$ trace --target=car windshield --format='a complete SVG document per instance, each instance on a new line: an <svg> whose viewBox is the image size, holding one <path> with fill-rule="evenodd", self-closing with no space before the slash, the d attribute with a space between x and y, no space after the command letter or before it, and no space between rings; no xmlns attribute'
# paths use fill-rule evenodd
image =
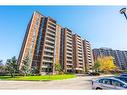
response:
<svg viewBox="0 0 127 95"><path fill-rule="evenodd" d="M121 80L127 83L127 78L120 77L116 77L116 78Z"/></svg>

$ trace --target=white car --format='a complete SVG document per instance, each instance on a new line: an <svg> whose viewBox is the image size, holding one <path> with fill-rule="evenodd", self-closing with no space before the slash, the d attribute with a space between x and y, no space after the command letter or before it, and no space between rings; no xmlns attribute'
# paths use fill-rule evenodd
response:
<svg viewBox="0 0 127 95"><path fill-rule="evenodd" d="M95 80L92 81L92 89L98 90L102 90L102 89L106 90L110 89L113 90L117 89L115 90L119 89L117 90L127 90L127 78L123 77L106 77L102 78L99 78Z"/></svg>

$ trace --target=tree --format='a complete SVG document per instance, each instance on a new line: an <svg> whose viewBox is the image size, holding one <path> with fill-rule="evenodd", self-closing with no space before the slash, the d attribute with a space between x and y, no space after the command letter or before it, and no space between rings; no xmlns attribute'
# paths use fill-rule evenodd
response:
<svg viewBox="0 0 127 95"><path fill-rule="evenodd" d="M18 73L18 66L16 57L15 56L10 59L7 59L6 65L6 69L8 73L9 72L11 76L11 77L15 77L15 74Z"/></svg>
<svg viewBox="0 0 127 95"><path fill-rule="evenodd" d="M4 75L6 73L5 70L5 65L4 65L2 60L0 60L0 75Z"/></svg>
<svg viewBox="0 0 127 95"><path fill-rule="evenodd" d="M100 62L97 60L94 65L93 68L94 71L98 73L99 71L100 66Z"/></svg>
<svg viewBox="0 0 127 95"><path fill-rule="evenodd" d="M121 65L121 69L124 70L126 69L126 67L125 63L122 63Z"/></svg>
<svg viewBox="0 0 127 95"><path fill-rule="evenodd" d="M116 70L117 68L113 61L113 57L111 56L105 56L107 57L101 56L103 57L99 57L97 60L98 63L100 64L99 69L104 72L108 72Z"/></svg>
<svg viewBox="0 0 127 95"><path fill-rule="evenodd" d="M55 70L58 75L60 72L62 72L62 69L60 64L55 64Z"/></svg>
<svg viewBox="0 0 127 95"><path fill-rule="evenodd" d="M37 75L39 71L37 67L35 66L34 65L31 69L31 74L33 75Z"/></svg>
<svg viewBox="0 0 127 95"><path fill-rule="evenodd" d="M3 60L0 60L0 66L3 66Z"/></svg>
<svg viewBox="0 0 127 95"><path fill-rule="evenodd" d="M22 63L23 65L21 69L21 73L26 76L31 74L30 65L30 61L29 56L27 56L23 59Z"/></svg>

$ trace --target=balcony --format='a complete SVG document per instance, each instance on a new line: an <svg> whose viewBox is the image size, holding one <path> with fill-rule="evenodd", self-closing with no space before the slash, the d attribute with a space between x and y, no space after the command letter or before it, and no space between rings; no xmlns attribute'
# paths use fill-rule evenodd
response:
<svg viewBox="0 0 127 95"><path fill-rule="evenodd" d="M44 49L45 52L49 52L53 53L55 51L48 49Z"/></svg>
<svg viewBox="0 0 127 95"><path fill-rule="evenodd" d="M71 58L72 60L72 55L67 55L68 59Z"/></svg>
<svg viewBox="0 0 127 95"><path fill-rule="evenodd" d="M56 24L56 21L50 17L48 17L48 21L52 23Z"/></svg>
<svg viewBox="0 0 127 95"><path fill-rule="evenodd" d="M51 52L49 52L54 50L49 49L50 51L45 51L44 52L45 55L48 55L51 56L49 55L53 56L55 54ZM47 50L48 50L48 49L47 49Z"/></svg>
<svg viewBox="0 0 127 95"><path fill-rule="evenodd" d="M78 44L78 49L82 50L82 46L79 46Z"/></svg>
<svg viewBox="0 0 127 95"><path fill-rule="evenodd" d="M49 27L46 29L52 30L50 31L56 32L56 30Z"/></svg>
<svg viewBox="0 0 127 95"><path fill-rule="evenodd" d="M43 63L48 63L53 62L53 58L49 57L45 56L47 57L43 56Z"/></svg>
<svg viewBox="0 0 127 95"><path fill-rule="evenodd" d="M67 47L68 50L71 51L73 50L72 47Z"/></svg>
<svg viewBox="0 0 127 95"><path fill-rule="evenodd" d="M52 25L56 25L56 23L49 20L48 21L48 22L54 24Z"/></svg>
<svg viewBox="0 0 127 95"><path fill-rule="evenodd" d="M47 36L46 39L47 40L54 42L55 42L55 38L53 38L49 36Z"/></svg>
<svg viewBox="0 0 127 95"><path fill-rule="evenodd" d="M46 32L51 35L55 37L55 32L52 32L47 30ZM51 36L50 35L50 37L51 37Z"/></svg>
<svg viewBox="0 0 127 95"><path fill-rule="evenodd" d="M50 48L54 49L54 46L47 44L45 44L46 47L50 47Z"/></svg>
<svg viewBox="0 0 127 95"><path fill-rule="evenodd" d="M66 63L66 65L73 66L73 64L71 63Z"/></svg>
<svg viewBox="0 0 127 95"><path fill-rule="evenodd" d="M56 26L56 22L54 22L50 20L48 20L48 23L54 26Z"/></svg>
<svg viewBox="0 0 127 95"><path fill-rule="evenodd" d="M81 67L77 68L79 67L75 68L77 70L83 70L83 68L79 68Z"/></svg>
<svg viewBox="0 0 127 95"><path fill-rule="evenodd" d="M82 49L79 49L78 47L78 52L81 53L83 53Z"/></svg>
<svg viewBox="0 0 127 95"><path fill-rule="evenodd" d="M52 39L50 40L55 41L55 38L54 38L50 36L46 36L46 39Z"/></svg>
<svg viewBox="0 0 127 95"><path fill-rule="evenodd" d="M83 60L83 58L78 58L81 63Z"/></svg>
<svg viewBox="0 0 127 95"><path fill-rule="evenodd" d="M72 46L71 45L67 45L67 48L72 49Z"/></svg>
<svg viewBox="0 0 127 95"><path fill-rule="evenodd" d="M67 44L72 44L72 42L67 40Z"/></svg>
<svg viewBox="0 0 127 95"><path fill-rule="evenodd" d="M71 35L67 33L67 38L73 39L72 38L72 33Z"/></svg>
<svg viewBox="0 0 127 95"><path fill-rule="evenodd" d="M70 53L68 52L72 52L72 48L70 49L71 48L67 48L67 52Z"/></svg>
<svg viewBox="0 0 127 95"><path fill-rule="evenodd" d="M53 61L51 60L43 60L43 62L53 63Z"/></svg>
<svg viewBox="0 0 127 95"><path fill-rule="evenodd" d="M78 52L78 55L82 55L83 54Z"/></svg>
<svg viewBox="0 0 127 95"><path fill-rule="evenodd" d="M47 26L49 30L50 29L52 31L56 31L56 28L53 27L49 25Z"/></svg>
<svg viewBox="0 0 127 95"><path fill-rule="evenodd" d="M72 39L68 39L67 37L67 42L71 43L72 45Z"/></svg>
<svg viewBox="0 0 127 95"><path fill-rule="evenodd" d="M72 70L74 68L70 67L67 67L67 70Z"/></svg>
<svg viewBox="0 0 127 95"><path fill-rule="evenodd" d="M55 38L55 35L50 32L45 33L48 35L45 35L53 38Z"/></svg>
<svg viewBox="0 0 127 95"><path fill-rule="evenodd" d="M70 46L72 49L72 44L67 43L67 46Z"/></svg>
<svg viewBox="0 0 127 95"><path fill-rule="evenodd" d="M84 58L83 54L79 55L78 54L78 59L83 59Z"/></svg>
<svg viewBox="0 0 127 95"><path fill-rule="evenodd" d="M79 68L83 68L83 64L79 64Z"/></svg>
<svg viewBox="0 0 127 95"><path fill-rule="evenodd" d="M46 39L45 41L49 43L50 45L50 42L53 46L55 43L55 41L51 41Z"/></svg>
<svg viewBox="0 0 127 95"><path fill-rule="evenodd" d="M74 61L71 59L67 59L67 61Z"/></svg>
<svg viewBox="0 0 127 95"><path fill-rule="evenodd" d="M53 55L45 54L44 53L44 57L54 58L53 57Z"/></svg>
<svg viewBox="0 0 127 95"><path fill-rule="evenodd" d="M56 27L57 26L50 23L48 23L48 27L49 26L55 29Z"/></svg>
<svg viewBox="0 0 127 95"><path fill-rule="evenodd" d="M72 56L72 53L68 53L66 54Z"/></svg>
<svg viewBox="0 0 127 95"><path fill-rule="evenodd" d="M67 53L72 53L72 51L67 51Z"/></svg>
<svg viewBox="0 0 127 95"><path fill-rule="evenodd" d="M81 40L77 40L78 45L79 44L82 44Z"/></svg>

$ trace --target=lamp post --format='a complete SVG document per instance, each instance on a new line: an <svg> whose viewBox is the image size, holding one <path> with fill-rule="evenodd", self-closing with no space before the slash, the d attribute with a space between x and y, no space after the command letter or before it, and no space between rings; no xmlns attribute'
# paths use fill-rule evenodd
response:
<svg viewBox="0 0 127 95"><path fill-rule="evenodd" d="M120 11L121 14L125 14L124 15L127 21L126 9L127 10L126 8L122 8Z"/></svg>

